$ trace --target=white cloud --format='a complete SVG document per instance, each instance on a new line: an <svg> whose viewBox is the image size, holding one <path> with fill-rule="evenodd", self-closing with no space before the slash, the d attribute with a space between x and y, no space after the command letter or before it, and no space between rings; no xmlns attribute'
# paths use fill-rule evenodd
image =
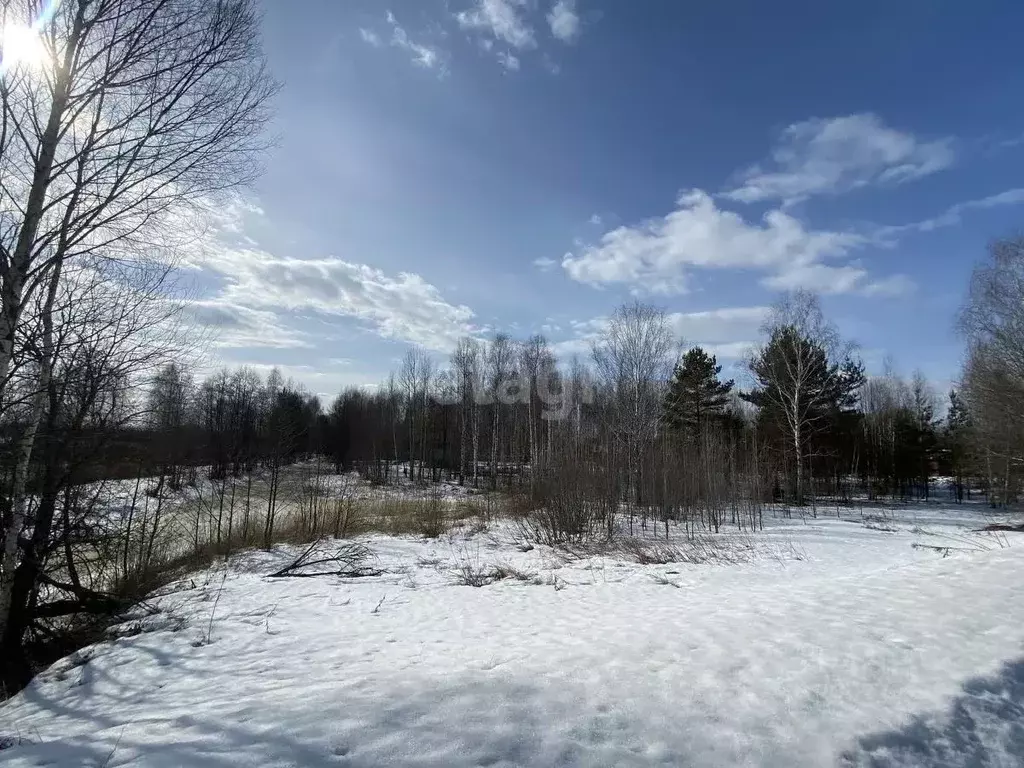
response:
<svg viewBox="0 0 1024 768"><path fill-rule="evenodd" d="M205 235L196 241L190 266L222 276L223 286L218 295L197 303L192 312L195 321L221 330L231 346L258 346L239 342L256 338L259 328L277 326L277 333L266 332L268 339L282 339L261 346L299 346L306 334L284 333L285 313L315 313L354 318L382 337L419 345L435 351L450 351L460 336L476 332L473 310L447 302L437 288L415 273L404 272L392 276L375 267L334 258L307 260L276 257L243 235L246 222L260 210L239 204L210 211L211 221Z"/></svg>
<svg viewBox="0 0 1024 768"><path fill-rule="evenodd" d="M359 371L339 370L330 359L314 364L277 364L250 360L243 357L230 357L218 360L217 366L210 366L199 370L200 375L210 375L222 366L245 366L256 371L260 376L265 377L275 370L287 381L295 382L303 386L310 392L318 396L325 407L329 407L334 398L344 389L353 387L370 391L377 390L386 376L385 371Z"/></svg>
<svg viewBox="0 0 1024 768"><path fill-rule="evenodd" d="M706 352L715 356L720 364L724 361L743 361L757 345L756 341L752 340L746 341L722 343L709 343L700 345Z"/></svg>
<svg viewBox="0 0 1024 768"><path fill-rule="evenodd" d="M818 264L824 259L845 256L852 249L866 243L866 238L853 233L806 229L797 219L780 210L767 212L760 223L749 223L736 213L720 209L705 191L691 190L680 195L675 210L663 217L651 219L637 225L619 227L604 234L599 243L565 257L561 264L571 278L590 285L627 284L635 290L666 294L686 292L691 271L696 268L711 269L735 268L755 269L779 274Z"/></svg>
<svg viewBox="0 0 1024 768"><path fill-rule="evenodd" d="M542 271L546 272L558 265L558 261L550 258L542 257L534 260L532 264Z"/></svg>
<svg viewBox="0 0 1024 768"><path fill-rule="evenodd" d="M438 49L413 41L403 27L399 25L393 13L388 10L386 19L392 27L391 45L411 53L413 64L429 69L437 67L441 62L441 54Z"/></svg>
<svg viewBox="0 0 1024 768"><path fill-rule="evenodd" d="M379 47L382 45L382 41L377 33L371 30L364 28L359 28L360 35L364 42L375 47Z"/></svg>
<svg viewBox="0 0 1024 768"><path fill-rule="evenodd" d="M1022 134L1011 138L999 141L997 145L1000 148L1013 148L1024 144L1024 134Z"/></svg>
<svg viewBox="0 0 1024 768"><path fill-rule="evenodd" d="M668 317L670 325L679 339L689 344L699 344L706 347L711 345L734 344L746 345L756 338L770 310L765 306L752 306L750 307L728 307L707 311L684 313L671 313Z"/></svg>
<svg viewBox="0 0 1024 768"><path fill-rule="evenodd" d="M474 6L455 15L458 24L464 29L480 32L520 49L532 48L536 46L535 32L525 19L526 0L476 0Z"/></svg>
<svg viewBox="0 0 1024 768"><path fill-rule="evenodd" d="M874 281L862 286L859 292L866 296L876 296L893 297L905 295L912 292L916 289L916 285L910 277L900 274L896 274L880 280Z"/></svg>
<svg viewBox="0 0 1024 768"><path fill-rule="evenodd" d="M951 139L922 141L910 134L886 126L876 115L866 113L828 119L813 118L786 127L767 165L755 165L740 175L739 187L725 193L725 197L746 203L779 199L790 204L818 194L837 194L873 184L899 184L943 170L953 164L954 156Z"/></svg>
<svg viewBox="0 0 1024 768"><path fill-rule="evenodd" d="M497 52L496 57L502 67L509 71L518 71L520 68L520 62L519 58L509 52Z"/></svg>
<svg viewBox="0 0 1024 768"><path fill-rule="evenodd" d="M578 37L580 28L580 20L575 10L575 0L557 0L547 17L548 22L553 36L562 41L568 43L572 42Z"/></svg>
<svg viewBox="0 0 1024 768"><path fill-rule="evenodd" d="M599 316L586 320L573 320L569 322L570 330L572 334L569 338L551 343L550 348L553 354L560 360L568 360L575 356L583 359L591 356L592 344L598 340L608 324L608 316Z"/></svg>
<svg viewBox="0 0 1024 768"><path fill-rule="evenodd" d="M697 312L675 312L667 314L668 324L678 340L687 348L698 345L721 359L741 359L755 342L761 327L770 310L764 306L729 307ZM552 351L563 360L575 355L584 358L590 355L593 343L599 340L609 321L607 316L599 316L586 320L571 321L570 325L573 337L551 344Z"/></svg>
<svg viewBox="0 0 1024 768"><path fill-rule="evenodd" d="M432 350L447 351L453 348L459 337L473 331L471 324L474 314L467 306L451 304L444 300L437 288L416 274L404 272L391 276L374 267L331 258L312 260L264 258L245 260L237 271L228 274L228 285L222 295L225 300L247 306L301 311L305 310L350 317L362 321L383 337L417 344Z"/></svg>
<svg viewBox="0 0 1024 768"><path fill-rule="evenodd" d="M707 311L684 313L673 313L668 316L669 323L686 348L700 346L707 352L714 355L721 361L743 359L755 344L762 325L771 310L765 306L729 307Z"/></svg>
<svg viewBox="0 0 1024 768"><path fill-rule="evenodd" d="M868 270L858 265L848 265L834 266L822 264L807 264L788 267L762 281L767 288L783 291L803 289L823 294L856 294L869 297L898 296L911 292L914 288L914 282L905 275L892 275L877 281L870 280Z"/></svg>

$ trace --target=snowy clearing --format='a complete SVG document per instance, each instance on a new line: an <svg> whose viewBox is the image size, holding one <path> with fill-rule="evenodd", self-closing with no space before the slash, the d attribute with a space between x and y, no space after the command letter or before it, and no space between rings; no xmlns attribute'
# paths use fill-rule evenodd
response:
<svg viewBox="0 0 1024 768"><path fill-rule="evenodd" d="M639 565L624 552L569 558L543 546L527 550L509 524L432 539L363 536L383 574L365 578L266 578L303 550L295 547L239 554L230 563L186 580L159 601L161 613L122 626L123 635L60 661L0 709L0 762L19 768L31 766L428 766L828 766L1016 766L1024 764L1024 603L1024 540L969 532L985 523L981 507L932 505L844 512L845 519L766 519L767 531L751 537L723 535L747 554L725 563ZM485 574L480 589L459 584L472 574Z"/></svg>

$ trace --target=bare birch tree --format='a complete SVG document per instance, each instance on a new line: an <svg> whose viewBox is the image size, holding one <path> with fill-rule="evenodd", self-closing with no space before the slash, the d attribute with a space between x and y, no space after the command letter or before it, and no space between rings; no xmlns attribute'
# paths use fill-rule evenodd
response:
<svg viewBox="0 0 1024 768"><path fill-rule="evenodd" d="M478 407L477 398L477 384L479 376L479 346L476 341L470 338L461 338L452 356L452 365L454 369L459 407L460 431L459 478L460 485L464 485L470 456L469 448L471 439L474 447L477 443L476 432L477 426L476 411ZM475 450L471 455L474 466L477 459Z"/></svg>
<svg viewBox="0 0 1024 768"><path fill-rule="evenodd" d="M592 352L598 379L605 393L604 413L607 425L616 439L626 448L626 491L641 494L640 459L644 446L655 437L661 413L660 407L667 379L671 371L676 343L664 310L638 302L620 306L613 314L600 340L593 345Z"/></svg>
<svg viewBox="0 0 1024 768"><path fill-rule="evenodd" d="M68 0L62 3L10 0L0 8L0 26L20 27L38 36L40 55L35 59L5 60L0 71L0 408L10 403L8 391L27 309L42 293L42 339L68 262L86 257L117 262L143 262L167 257L196 203L252 179L259 169L253 162L266 143L260 138L275 85L266 74L260 49L258 15L254 0ZM23 482L14 481L9 505L14 511L5 531L0 574L0 628L6 624L21 532L26 526ZM36 395L26 418L17 460L20 468L28 465L45 402ZM38 362L35 392L47 390L53 358L44 341Z"/></svg>
<svg viewBox="0 0 1024 768"><path fill-rule="evenodd" d="M51 282L44 296L37 296L25 309L23 329L39 328L32 374L14 379L31 391L31 400L24 413L28 422L14 456L12 523L23 522L13 557L5 562L5 612L0 643L4 682L16 685L27 671L22 652L22 640L36 614L52 618L109 607L112 601L86 572L101 565L95 554L96 532L112 522L92 516L81 531L72 531L76 512L67 508L82 481L75 470L91 460L105 433L124 427L145 410L144 398L133 397L131 391L180 348L180 338L174 322L179 308L166 300L166 268L132 268L126 276L123 266L106 262L104 270L71 268L55 290ZM38 593L44 581L50 587L45 599ZM34 493L25 492L31 470ZM25 450L28 434L37 450ZM55 569L49 562L54 556L59 561ZM55 602L54 594L68 595Z"/></svg>
<svg viewBox="0 0 1024 768"><path fill-rule="evenodd" d="M487 353L487 380L492 410L491 453L490 468L492 489L497 487L500 418L502 410L501 396L502 388L507 384L511 374L514 357L514 348L509 335L498 333L490 342Z"/></svg>

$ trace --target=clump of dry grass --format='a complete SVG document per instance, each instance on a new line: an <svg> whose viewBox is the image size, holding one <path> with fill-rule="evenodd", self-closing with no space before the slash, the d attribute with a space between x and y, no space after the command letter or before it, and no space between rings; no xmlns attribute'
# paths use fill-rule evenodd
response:
<svg viewBox="0 0 1024 768"><path fill-rule="evenodd" d="M454 573L456 585L467 586L479 588L488 585L494 581L490 569L485 568L467 561L462 561L456 564Z"/></svg>
<svg viewBox="0 0 1024 768"><path fill-rule="evenodd" d="M493 581L509 579L520 581L526 583L536 583L538 579L537 572L523 570L515 567L510 564L502 562L496 564L491 567L490 571Z"/></svg>
<svg viewBox="0 0 1024 768"><path fill-rule="evenodd" d="M474 503L466 501L450 502L441 499L429 498L412 500L408 499L387 499L362 502L363 512L361 519L366 532L377 531L391 535L419 535L428 538L437 538L451 531L454 525L465 520L479 517L480 512Z"/></svg>
<svg viewBox="0 0 1024 768"><path fill-rule="evenodd" d="M749 562L757 557L757 553L753 541L745 537L723 537L707 534L692 536L678 542L668 542L661 540L626 537L613 540L605 550L608 554L625 556L638 564L645 565L676 563L698 564L715 563L735 564Z"/></svg>

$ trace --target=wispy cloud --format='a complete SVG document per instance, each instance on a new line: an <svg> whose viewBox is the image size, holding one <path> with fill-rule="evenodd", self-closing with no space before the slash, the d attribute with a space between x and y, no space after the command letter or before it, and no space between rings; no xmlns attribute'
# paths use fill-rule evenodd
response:
<svg viewBox="0 0 1024 768"><path fill-rule="evenodd" d="M387 25L390 29L386 44L408 53L414 65L427 69L436 70L444 74L444 52L439 48L419 42L413 39L404 27L399 24L395 16L391 11L387 11L385 17ZM385 44L385 38L379 33L372 29L361 27L359 33L362 40L369 45L375 48L382 48Z"/></svg>
<svg viewBox="0 0 1024 768"><path fill-rule="evenodd" d="M496 55L499 64L508 71L518 71L520 68L520 62L519 58L510 52L499 52Z"/></svg>
<svg viewBox="0 0 1024 768"><path fill-rule="evenodd" d="M240 207L233 211L219 210L207 236L195 245L193 267L219 276L222 285L217 293L188 307L190 319L198 325L217 330L227 346L305 346L306 336L287 324L294 315L302 313L351 318L382 338L416 344L435 351L449 351L461 335L477 333L471 308L446 301L439 289L417 274L409 272L390 274L372 266L335 258L303 259L276 256L244 235L246 217L255 215ZM260 333L266 333L265 344L247 343L258 340Z"/></svg>
<svg viewBox="0 0 1024 768"><path fill-rule="evenodd" d="M359 31L362 40L373 47L381 47L382 41L379 35L374 31L364 28L360 28Z"/></svg>
<svg viewBox="0 0 1024 768"><path fill-rule="evenodd" d="M354 318L361 321L382 337L417 344L432 350L447 351L453 348L459 337L472 331L471 322L475 314L465 305L454 305L444 300L437 288L416 274L407 272L390 275L374 267L333 258L310 260L276 258L247 262L239 273L233 274L223 296L228 300L260 307L308 310Z"/></svg>
<svg viewBox="0 0 1024 768"><path fill-rule="evenodd" d="M739 175L739 185L723 194L727 198L745 203L779 200L787 204L798 202L814 195L834 195L873 184L899 184L940 171L952 165L955 157L951 138L923 141L911 134L886 126L877 115L867 113L827 119L815 118L790 125L783 132L767 163L755 165Z"/></svg>
<svg viewBox="0 0 1024 768"><path fill-rule="evenodd" d="M507 71L518 71L526 51L537 51L543 66L555 75L559 72L559 66L551 57L548 51L540 50L550 39L538 32L546 24L553 38L564 43L571 43L579 38L583 26L576 8L577 0L460 0L462 8L451 15L460 28L470 34L485 51L493 54L500 65Z"/></svg>
<svg viewBox="0 0 1024 768"><path fill-rule="evenodd" d="M254 349L259 348L279 349L296 348L313 348L307 334L287 326L285 321L275 312L255 309L222 299L207 299L187 302L182 306L183 320L187 325L200 331L209 331L212 346L223 349L238 348Z"/></svg>
<svg viewBox="0 0 1024 768"><path fill-rule="evenodd" d="M575 8L575 0L557 0L549 13L547 18L552 35L563 42L572 43L580 34L580 20Z"/></svg>
<svg viewBox="0 0 1024 768"><path fill-rule="evenodd" d="M386 18L392 28L391 45L406 51L411 55L414 64L429 69L433 69L439 66L442 61L441 52L436 48L413 41L407 32L397 21L393 13L388 10Z"/></svg>
<svg viewBox="0 0 1024 768"><path fill-rule="evenodd" d="M983 198L954 204L945 211L937 216L908 224L887 226L881 228L876 232L878 239L885 240L909 232L927 232L946 227L957 226L961 224L965 213L974 210L981 210L1005 206L1024 204L1024 188L1015 188Z"/></svg>
<svg viewBox="0 0 1024 768"><path fill-rule="evenodd" d="M900 274L893 275L877 280L870 279L870 272L859 264L829 265L818 263L811 263L788 266L761 281L764 286L775 290L786 291L802 289L824 294L853 294L870 297L892 297L905 295L914 290L915 284L908 276Z"/></svg>
<svg viewBox="0 0 1024 768"><path fill-rule="evenodd" d="M536 39L534 29L526 20L526 0L477 0L471 8L454 14L458 24L464 29L478 32L504 42L518 49L532 48L536 46Z"/></svg>

